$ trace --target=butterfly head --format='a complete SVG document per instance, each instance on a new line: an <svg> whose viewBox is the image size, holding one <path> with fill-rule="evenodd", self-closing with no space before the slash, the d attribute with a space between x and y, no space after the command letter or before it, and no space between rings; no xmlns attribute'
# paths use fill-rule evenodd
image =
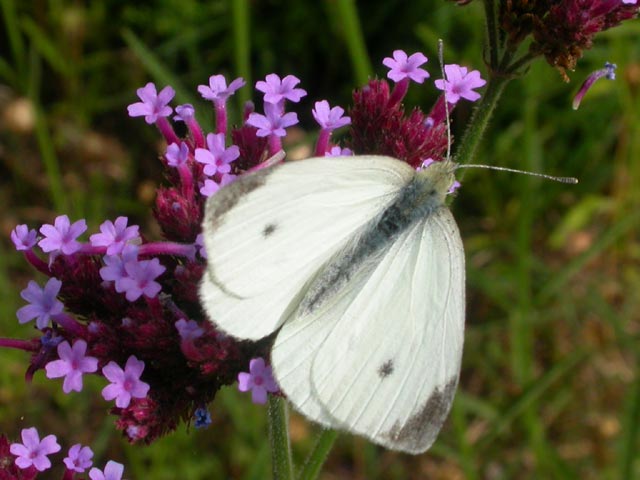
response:
<svg viewBox="0 0 640 480"><path fill-rule="evenodd" d="M430 191L435 191L435 194L442 203L447 194L452 192L455 187L456 180L454 174L457 165L452 160L444 160L442 161L435 161L428 164L418 171L417 175L428 185Z"/></svg>

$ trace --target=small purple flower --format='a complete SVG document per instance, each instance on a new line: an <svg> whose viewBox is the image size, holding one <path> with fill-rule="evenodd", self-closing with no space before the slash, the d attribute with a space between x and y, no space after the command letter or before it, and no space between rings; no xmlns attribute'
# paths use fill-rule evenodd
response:
<svg viewBox="0 0 640 480"><path fill-rule="evenodd" d="M423 83L425 79L430 77L430 74L425 70L419 67L428 61L427 57L420 52L415 53L409 56L402 50L395 50L393 53L393 58L389 57L384 58L382 63L391 69L386 76L397 83L406 78L412 80L417 83Z"/></svg>
<svg viewBox="0 0 640 480"><path fill-rule="evenodd" d="M278 104L285 100L289 100L295 103L299 102L301 98L307 94L306 90L299 88L293 88L301 81L293 75L288 75L281 80L277 74L268 74L264 81L258 81L256 84L256 89L264 93L264 101L267 103Z"/></svg>
<svg viewBox="0 0 640 480"><path fill-rule="evenodd" d="M636 4L638 0L622 0L622 3L625 4L635 5Z"/></svg>
<svg viewBox="0 0 640 480"><path fill-rule="evenodd" d="M154 280L163 273L166 269L160 262L158 258L153 258L149 260L131 261L124 263L124 269L127 276L122 278L116 282L116 290L121 289L122 292L126 292L125 295L128 301L133 302L137 300L143 295L149 298L154 298L161 290L161 285Z"/></svg>
<svg viewBox="0 0 640 480"><path fill-rule="evenodd" d="M51 467L51 462L46 456L60 451L61 447L57 442L55 435L49 435L40 440L36 427L23 429L21 433L22 443L13 443L10 447L10 452L17 457L15 463L19 468L24 469L34 466L36 470L41 472L46 470Z"/></svg>
<svg viewBox="0 0 640 480"><path fill-rule="evenodd" d="M55 218L54 225L46 224L39 229L45 238L41 239L38 244L45 253L61 251L65 255L70 255L81 249L81 245L76 239L87 230L86 220L81 219L71 224L68 215L62 215Z"/></svg>
<svg viewBox="0 0 640 480"><path fill-rule="evenodd" d="M115 361L110 361L102 370L103 375L112 383L102 390L102 395L105 400L111 400L116 399L116 406L119 408L126 408L130 405L131 398L144 398L148 393L150 386L146 383L139 380L145 365L143 361L138 360L135 356L131 355L127 360L124 371Z"/></svg>
<svg viewBox="0 0 640 480"><path fill-rule="evenodd" d="M230 174L223 174L219 183L211 179L205 179L203 186L199 190L202 195L206 197L209 197L214 194L226 185L232 182L238 176ZM201 256L203 250L201 248Z"/></svg>
<svg viewBox="0 0 640 480"><path fill-rule="evenodd" d="M190 104L184 104L176 107L175 110L177 114L173 117L175 121L179 121L186 122L194 118L195 112L194 107Z"/></svg>
<svg viewBox="0 0 640 480"><path fill-rule="evenodd" d="M217 134L209 133L206 138L208 149L198 148L195 152L195 158L197 162L204 164L204 174L211 176L218 173L222 174L229 173L231 169L230 163L236 160L240 154L238 146L232 145L226 149L225 144L225 136L222 132Z"/></svg>
<svg viewBox="0 0 640 480"><path fill-rule="evenodd" d="M481 95L472 90L486 85L486 81L480 77L480 72L476 70L469 72L466 67L462 67L456 64L444 65L446 80L439 79L434 82L436 87L445 92L446 101L451 104L456 104L460 98L464 98L470 101L475 101L479 99Z"/></svg>
<svg viewBox="0 0 640 480"><path fill-rule="evenodd" d="M98 359L94 357L86 356L87 343L83 340L76 340L72 347L67 340L59 344L57 349L59 360L55 360L48 363L45 368L47 378L54 378L65 377L63 384L63 391L67 394L73 391L81 391L83 387L83 381L82 377L84 373L92 373L98 370Z"/></svg>
<svg viewBox="0 0 640 480"><path fill-rule="evenodd" d="M149 82L142 88L137 89L137 94L142 102L133 103L128 106L128 112L130 117L145 116L146 123L151 124L156 122L159 117L165 117L170 116L173 110L168 105L175 95L174 89L169 86L165 87L157 94L155 83Z"/></svg>
<svg viewBox="0 0 640 480"><path fill-rule="evenodd" d="M27 225L21 224L23 225L18 225L12 230L11 234L11 238L15 246L17 251L24 251L31 250L33 246L37 243L37 233L35 229L29 229Z"/></svg>
<svg viewBox="0 0 640 480"><path fill-rule="evenodd" d="M194 413L194 422L195 428L199 429L208 427L212 422L211 413L205 408L200 406Z"/></svg>
<svg viewBox="0 0 640 480"><path fill-rule="evenodd" d="M116 255L112 256L108 255L104 256L103 259L105 266L101 268L99 272L102 279L107 282L111 281L115 282L115 287L117 292L121 293L125 291L121 286L120 283L122 279L127 277L127 273L125 269L125 264L129 262L136 262L139 249L138 245L126 244L120 255Z"/></svg>
<svg viewBox="0 0 640 480"><path fill-rule="evenodd" d="M205 259L207 258L206 248L204 244L204 240L202 232L196 236L195 244L201 257ZM202 187L201 192L202 194L206 196L211 196L209 195L205 195L205 193L202 193L202 188L203 190L206 186L206 182L208 181L205 181L205 186Z"/></svg>
<svg viewBox="0 0 640 480"><path fill-rule="evenodd" d="M38 284L34 281L29 281L27 288L21 291L21 297L30 303L17 310L16 314L20 324L27 323L35 318L36 322L37 328L41 330L47 327L50 319L61 313L64 307L62 303L56 298L61 288L62 282L55 278L50 278L45 285L44 288L40 288Z"/></svg>
<svg viewBox="0 0 640 480"><path fill-rule="evenodd" d="M229 96L233 95L238 89L245 85L245 81L241 77L234 79L227 87L226 78L222 75L214 75L209 77L209 86L203 85L198 86L198 92L206 99L212 101L217 104L224 104Z"/></svg>
<svg viewBox="0 0 640 480"><path fill-rule="evenodd" d="M572 103L572 107L574 110L578 109L584 96L597 80L604 77L609 80L615 80L616 76L615 71L618 65L606 62L604 68L597 70L588 76L581 86Z"/></svg>
<svg viewBox="0 0 640 480"><path fill-rule="evenodd" d="M315 103L315 107L312 112L314 118L323 129L334 130L343 126L349 125L352 122L348 116L343 116L344 112L344 109L338 106L330 108L328 101L324 100Z"/></svg>
<svg viewBox="0 0 640 480"><path fill-rule="evenodd" d="M204 330L199 325L196 321L192 320L181 319L175 322L175 326L182 340L187 341L196 339L200 337L204 334Z"/></svg>
<svg viewBox="0 0 640 480"><path fill-rule="evenodd" d="M186 163L189 157L189 147L184 141L179 144L173 143L167 147L166 151L165 156L167 160L167 164L172 167L178 167Z"/></svg>
<svg viewBox="0 0 640 480"><path fill-rule="evenodd" d="M270 366L266 366L263 358L258 357L250 360L250 373L242 372L238 374L239 391L243 392L252 391L252 399L253 403L265 404L267 400L267 392L274 393L279 391L272 374L272 370Z"/></svg>
<svg viewBox="0 0 640 480"><path fill-rule="evenodd" d="M251 113L245 123L258 129L256 135L260 137L264 137L272 135L283 138L286 134L285 128L289 127L298 123L298 118L296 112L290 112L282 114L280 109L277 105L266 102L264 106L266 115Z"/></svg>
<svg viewBox="0 0 640 480"><path fill-rule="evenodd" d="M325 156L337 157L338 156L352 156L353 154L352 150L348 148L342 148L339 146L333 146L330 150L325 153Z"/></svg>
<svg viewBox="0 0 640 480"><path fill-rule="evenodd" d="M68 455L63 461L68 470L79 473L81 473L92 466L92 458L94 454L90 447L82 445L78 443L73 445L69 450Z"/></svg>
<svg viewBox="0 0 640 480"><path fill-rule="evenodd" d="M101 233L94 234L90 236L90 242L93 247L107 246L106 255L119 255L127 244L140 239L139 234L139 226L135 225L127 226L128 222L128 217L120 216L112 223L109 219L99 226Z"/></svg>
<svg viewBox="0 0 640 480"><path fill-rule="evenodd" d="M90 480L122 480L122 477L124 469L124 465L114 461L109 460L107 463L103 471L95 467L90 470L89 475Z"/></svg>

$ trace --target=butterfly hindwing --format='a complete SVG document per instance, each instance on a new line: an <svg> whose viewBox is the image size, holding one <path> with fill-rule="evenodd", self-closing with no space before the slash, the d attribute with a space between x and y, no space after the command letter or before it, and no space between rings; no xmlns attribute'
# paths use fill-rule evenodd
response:
<svg viewBox="0 0 640 480"><path fill-rule="evenodd" d="M423 452L432 444L449 411L459 375L464 330L464 256L458 229L448 208L441 206L401 234L381 252L375 264L367 264L352 277L346 287L310 313L287 321L278 334L272 353L272 364L277 381L294 406L307 416L324 425L362 435L388 448L414 453Z"/></svg>

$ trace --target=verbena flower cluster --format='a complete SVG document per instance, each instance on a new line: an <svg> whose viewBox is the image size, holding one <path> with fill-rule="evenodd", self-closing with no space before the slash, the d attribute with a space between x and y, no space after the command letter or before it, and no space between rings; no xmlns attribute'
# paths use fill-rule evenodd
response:
<svg viewBox="0 0 640 480"><path fill-rule="evenodd" d="M619 25L621 21L636 17L638 13L638 0L509 0L500 3L499 22L507 38L507 49L515 51L519 44L529 36L532 41L528 48L532 56L544 56L548 63L557 68L566 80L566 71L572 71L585 50L591 48L594 36L600 32Z"/></svg>
<svg viewBox="0 0 640 480"><path fill-rule="evenodd" d="M278 389L263 358L268 358L268 342L239 342L220 332L206 319L197 299L198 283L205 268L206 256L200 232L204 203L208 197L243 173L264 167L265 161L282 151L282 140L290 127L298 123L297 113L286 109L306 95L296 77L271 74L254 86L264 94L263 114L255 111L250 103L245 108L242 126L228 130L227 100L246 82L239 78L228 83L223 75L214 75L197 90L215 106L216 131L204 134L191 105L169 106L175 91L169 86L159 91L152 82L137 91L140 101L128 106L129 114L156 125L168 144L161 160L168 184L158 188L153 214L163 234L163 240L150 240L124 216L103 222L85 241L81 240L88 228L85 220L61 215L37 230L19 224L10 235L17 250L23 253L27 261L47 278L44 282L30 281L20 295L27 303L16 312L20 324L33 322L40 335L30 340L0 339L0 345L32 352L27 379L42 369L50 379L61 378L64 393L82 391L84 374L95 374L106 378L102 398L115 403L110 412L117 416L116 425L131 442L149 443L184 421L203 427L212 421L207 408L221 386L239 381L240 390L252 392L254 402L262 403ZM374 80L354 94L354 103L347 117L343 108L331 105L325 100L316 102L312 114L320 128L314 155L382 154L398 158L419 169L426 160L442 160L447 146L446 116L460 99L476 100L480 95L473 90L486 84L478 72L455 65L445 65L446 77L435 82L443 93L428 116L418 108L406 113L402 102L411 80L421 83L430 76L421 66L428 61L420 52L409 56L399 49L383 61L395 85L392 89L386 80ZM344 147L331 141L334 130L351 125ZM170 118L186 125L188 133L184 139L177 136Z"/></svg>

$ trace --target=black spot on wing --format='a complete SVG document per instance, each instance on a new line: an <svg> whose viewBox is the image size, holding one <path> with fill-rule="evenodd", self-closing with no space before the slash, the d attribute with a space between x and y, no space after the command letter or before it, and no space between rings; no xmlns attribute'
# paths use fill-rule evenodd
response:
<svg viewBox="0 0 640 480"><path fill-rule="evenodd" d="M385 362L379 366L378 371L378 373L379 377L383 379L387 377L392 374L394 370L394 366L393 359L390 359Z"/></svg>
<svg viewBox="0 0 640 480"><path fill-rule="evenodd" d="M270 236L275 232L277 228L277 224L271 223L264 226L262 233L264 238L266 238Z"/></svg>
<svg viewBox="0 0 640 480"><path fill-rule="evenodd" d="M403 423L397 422L385 435L398 449L414 453L421 453L428 449L435 440L446 419L452 403L457 385L458 379L454 377L441 389L435 389L419 410Z"/></svg>

